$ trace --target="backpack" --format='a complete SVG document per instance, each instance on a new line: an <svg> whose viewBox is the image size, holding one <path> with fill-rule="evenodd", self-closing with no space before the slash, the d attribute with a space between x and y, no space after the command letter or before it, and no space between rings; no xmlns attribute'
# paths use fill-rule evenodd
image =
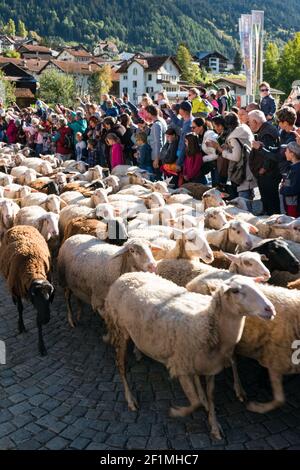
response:
<svg viewBox="0 0 300 470"><path fill-rule="evenodd" d="M66 133L64 137L64 144L63 144L66 149L72 149L73 147L73 143L72 134L70 133Z"/></svg>
<svg viewBox="0 0 300 470"><path fill-rule="evenodd" d="M241 153L241 158L238 163L237 161L235 164L232 168L230 172L230 181L238 186L243 183L243 182L246 178L247 164L249 160L249 156L251 152L251 148L246 144L242 144L240 140L236 138L236 139L240 145L242 150Z"/></svg>
<svg viewBox="0 0 300 470"><path fill-rule="evenodd" d="M208 114L212 113L214 108L213 107L212 105L207 99L203 98L202 99L206 107L206 111Z"/></svg>

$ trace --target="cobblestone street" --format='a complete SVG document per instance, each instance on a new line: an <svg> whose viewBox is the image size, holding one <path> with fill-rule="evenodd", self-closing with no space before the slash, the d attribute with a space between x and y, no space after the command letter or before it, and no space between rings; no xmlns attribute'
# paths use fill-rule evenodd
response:
<svg viewBox="0 0 300 470"><path fill-rule="evenodd" d="M300 449L300 376L293 376L285 378L286 406L263 416L246 411L245 405L238 402L233 394L231 370L227 370L217 378L215 398L218 418L227 437L221 441L212 442L209 436L205 413L201 410L182 420L169 418L168 411L170 404L185 404L186 400L177 382L170 380L164 367L144 357L138 364L131 351L129 355L129 379L141 405L138 413L127 411L122 385L114 363L114 353L111 347L103 343L101 337L105 329L100 318L89 311L87 307L77 328L72 331L66 320L65 306L61 290L57 290L50 322L43 330L48 357L40 358L37 348L37 333L33 309L27 305L23 316L28 333L17 335L17 311L1 281L0 287L1 297L0 339L6 341L7 355L7 366L0 366L0 449L187 449ZM242 381L250 399L265 400L271 399L266 372L253 361L240 359L239 365Z"/></svg>

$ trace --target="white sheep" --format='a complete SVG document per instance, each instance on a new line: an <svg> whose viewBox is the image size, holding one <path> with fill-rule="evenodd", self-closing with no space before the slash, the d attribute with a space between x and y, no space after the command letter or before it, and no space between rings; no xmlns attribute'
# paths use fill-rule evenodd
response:
<svg viewBox="0 0 300 470"><path fill-rule="evenodd" d="M214 376L226 367L232 356L235 346L239 341L243 331L245 316L256 316L266 319L271 319L276 315L273 306L257 288L251 280L233 279L219 289L212 298L189 292L184 288L153 274L147 273L128 273L119 278L110 288L105 304L105 314L104 318L108 328L108 338L115 348L117 365L121 376L129 409L137 410L137 403L131 392L126 377L125 367L127 344L130 338L138 349L153 359L164 364L173 378L177 376L191 406L171 408L170 413L173 417L186 416L193 412L200 406L204 406L208 411L208 416L212 436L221 440L220 428L216 419L213 394L214 388ZM207 400L200 382L198 375L205 375L207 379Z"/></svg>
<svg viewBox="0 0 300 470"><path fill-rule="evenodd" d="M130 240L125 243L122 248L102 242L92 236L86 235L74 235L64 242L59 252L57 266L59 281L62 287L65 288L68 312L68 320L71 326L74 327L70 302L70 294L72 293L83 302L91 305L94 311L98 311L99 315L103 314L101 310L110 285L121 275L126 272L135 271L154 271L156 268L156 263L151 252L149 243L141 240Z"/></svg>
<svg viewBox="0 0 300 470"><path fill-rule="evenodd" d="M61 209L68 205L58 196L54 195L49 195L42 193L36 192L38 193L33 193L20 200L21 207L37 206L41 207L47 211L59 214Z"/></svg>
<svg viewBox="0 0 300 470"><path fill-rule="evenodd" d="M266 283L270 278L270 271L266 268L262 262L261 256L257 253L247 252L235 255L229 254L224 254L231 262L228 271L219 269L199 262L199 260L191 257L193 259L185 259L181 256L177 259L162 259L158 264L157 273L161 276L177 284L177 285L185 287L189 283L200 275L213 275L218 276L225 280L229 279L233 274L239 274L258 279ZM212 259L209 261L199 254L198 257L207 263L212 263L214 259L214 256L212 252Z"/></svg>
<svg viewBox="0 0 300 470"><path fill-rule="evenodd" d="M257 234L258 231L256 227L237 220L232 220L227 223L222 229L218 230L210 230L205 232L209 244L217 248L227 252L234 252L237 246L245 250L251 249L260 239L251 234Z"/></svg>
<svg viewBox="0 0 300 470"><path fill-rule="evenodd" d="M22 184L28 185L37 179L37 177L42 175L37 173L34 169L31 169L25 166L18 166L20 167L16 167L12 168L11 172L11 176L13 176L16 183L19 184L24 185Z"/></svg>
<svg viewBox="0 0 300 470"><path fill-rule="evenodd" d="M41 234L47 242L53 239L57 239L59 236L58 215L50 212L46 212L45 210L38 206L32 206L28 207L25 207L19 210L18 214L16 215L14 225L27 225L35 227Z"/></svg>
<svg viewBox="0 0 300 470"><path fill-rule="evenodd" d="M300 293L296 290L288 290L284 288L276 287L268 285L259 284L257 287L272 303L276 312L276 316L273 322L268 323L250 317L246 319L245 326L241 340L236 349L237 353L257 360L262 366L268 369L270 379L273 393L273 398L270 402L264 403L250 402L246 407L251 411L261 413L265 413L283 405L285 401L282 379L284 374L295 374L300 372L300 368L299 361L292 361L293 351L293 346L295 339L299 338L300 310ZM209 279L205 280L201 276L187 286L188 290L199 293L212 294L223 282L213 276ZM239 387L237 371L234 371L236 386Z"/></svg>
<svg viewBox="0 0 300 470"><path fill-rule="evenodd" d="M38 173L45 176L49 175L53 173L53 169L51 163L47 161L45 161L40 158L27 158L21 163L25 166L36 171Z"/></svg>
<svg viewBox="0 0 300 470"><path fill-rule="evenodd" d="M10 175L0 172L0 186L5 186L14 182L14 177Z"/></svg>
<svg viewBox="0 0 300 470"><path fill-rule="evenodd" d="M17 215L20 209L20 207L13 201L12 200L3 198L4 199L0 199L0 235L4 235L2 234L7 230L13 227Z"/></svg>
<svg viewBox="0 0 300 470"><path fill-rule="evenodd" d="M13 183L4 187L4 197L10 199L22 199L24 198L33 192L34 192L34 190L28 186L24 186L17 184Z"/></svg>

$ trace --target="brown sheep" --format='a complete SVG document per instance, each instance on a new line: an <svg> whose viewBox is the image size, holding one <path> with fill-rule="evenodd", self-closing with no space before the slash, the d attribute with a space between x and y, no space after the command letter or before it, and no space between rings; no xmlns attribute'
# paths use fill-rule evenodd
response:
<svg viewBox="0 0 300 470"><path fill-rule="evenodd" d="M191 183L186 183L181 186L181 188L183 188L187 189L192 197L198 200L202 200L202 197L205 192L212 188L209 186L207 186L200 183L193 183L189 182Z"/></svg>
<svg viewBox="0 0 300 470"><path fill-rule="evenodd" d="M50 275L50 253L46 242L43 237L36 228L29 226L24 226L20 225L8 230L4 236L2 242L0 256L0 271L6 280L8 288L18 309L19 317L18 323L19 333L26 331L23 320L23 308L22 299L26 299L30 300L37 311L37 321L39 340L39 350L41 355L47 354L43 339L42 330L42 326L48 323L50 319L50 313L49 304L53 301L54 293L54 287L49 283Z"/></svg>
<svg viewBox="0 0 300 470"><path fill-rule="evenodd" d="M105 233L107 229L107 225L103 222L96 219L90 219L82 217L77 217L69 222L65 230L64 234L63 243L69 238L74 235L79 234L85 234L90 235L96 237L99 232Z"/></svg>
<svg viewBox="0 0 300 470"><path fill-rule="evenodd" d="M300 290L300 279L296 279L298 280L289 283L288 286L289 289L296 289Z"/></svg>

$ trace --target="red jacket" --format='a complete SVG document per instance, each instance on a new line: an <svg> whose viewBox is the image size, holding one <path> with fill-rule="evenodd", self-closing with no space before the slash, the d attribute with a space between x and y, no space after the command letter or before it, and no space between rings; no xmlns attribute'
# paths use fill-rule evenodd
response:
<svg viewBox="0 0 300 470"><path fill-rule="evenodd" d="M72 153L72 149L69 148L65 146L65 138L66 134L70 134L70 136L72 136L72 132L69 127L66 126L61 128L57 131L59 132L60 136L56 143L56 149L57 153L64 155L68 155L68 154Z"/></svg>
<svg viewBox="0 0 300 470"><path fill-rule="evenodd" d="M6 133L8 141L9 144L13 144L17 142L17 137L18 129L16 126L14 121L12 120L10 120L10 121L7 128Z"/></svg>

